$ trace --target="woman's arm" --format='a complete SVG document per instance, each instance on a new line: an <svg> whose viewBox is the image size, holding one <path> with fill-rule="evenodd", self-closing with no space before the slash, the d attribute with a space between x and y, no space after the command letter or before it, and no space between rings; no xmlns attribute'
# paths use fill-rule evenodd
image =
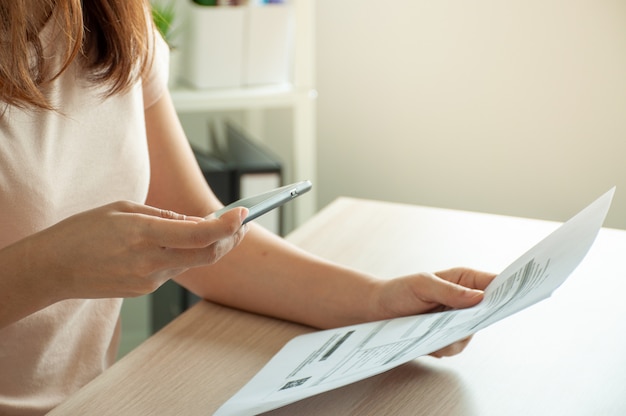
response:
<svg viewBox="0 0 626 416"><path fill-rule="evenodd" d="M20 244L14 244L0 250L0 263L3 267L0 271L0 329L56 302L59 295L57 295L58 290L50 280L42 279L37 279L36 255L31 244L27 241Z"/></svg>
<svg viewBox="0 0 626 416"><path fill-rule="evenodd" d="M323 328L331 327L403 315L421 313L442 305L453 307L465 307L474 305L482 300L482 290L494 275L463 269L455 269L437 274L422 273L387 281L323 260L301 250L260 227L250 224L250 229L242 243L212 266L191 269L176 278L179 283L204 298L227 305ZM148 204L194 216L206 216L222 206L209 189L191 151L168 94L146 112L146 117L152 172Z"/></svg>

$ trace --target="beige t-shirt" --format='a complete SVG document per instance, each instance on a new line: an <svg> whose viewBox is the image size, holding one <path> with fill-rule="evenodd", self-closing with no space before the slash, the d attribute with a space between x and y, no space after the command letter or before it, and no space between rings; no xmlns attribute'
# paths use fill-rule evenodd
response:
<svg viewBox="0 0 626 416"><path fill-rule="evenodd" d="M102 99L100 90L88 85L77 73L79 67L73 66L55 81L53 88L54 102L62 112L25 111L10 107L0 118L0 247L4 247L24 237L48 227L71 215L118 200L145 202L149 183L149 162L143 110L155 103L166 89L168 48L158 35L156 53L150 75L126 94ZM45 413L95 377L113 363L117 351L120 331L119 318L122 299L76 300L59 302L0 330L0 415L32 415Z"/></svg>

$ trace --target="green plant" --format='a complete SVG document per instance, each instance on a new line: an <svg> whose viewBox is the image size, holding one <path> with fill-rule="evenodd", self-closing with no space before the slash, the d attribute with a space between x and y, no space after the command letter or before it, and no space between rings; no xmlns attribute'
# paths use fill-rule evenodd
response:
<svg viewBox="0 0 626 416"><path fill-rule="evenodd" d="M174 48L173 42L174 32L174 22L176 15L173 3L169 2L165 3L159 2L154 2L152 5L152 17L157 28L170 48Z"/></svg>

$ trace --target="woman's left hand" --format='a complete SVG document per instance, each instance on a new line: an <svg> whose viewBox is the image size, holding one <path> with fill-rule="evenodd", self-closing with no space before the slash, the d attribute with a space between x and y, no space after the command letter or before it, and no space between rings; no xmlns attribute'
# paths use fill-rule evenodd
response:
<svg viewBox="0 0 626 416"><path fill-rule="evenodd" d="M377 319L384 319L402 316L406 316L452 309L457 309L471 307L481 302L483 298L483 291L497 275L466 268L454 268L434 273L419 273L395 279L380 282L377 298ZM451 356L459 353L468 345L471 336L430 354L436 357Z"/></svg>

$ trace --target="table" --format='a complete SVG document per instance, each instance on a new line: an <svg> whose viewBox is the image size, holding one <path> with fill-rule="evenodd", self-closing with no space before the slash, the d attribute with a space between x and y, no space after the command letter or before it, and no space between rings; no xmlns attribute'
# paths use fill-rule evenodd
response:
<svg viewBox="0 0 626 416"><path fill-rule="evenodd" d="M563 415L626 415L626 231L603 228L586 258L553 297L480 331L463 354L442 360L426 356L380 375L274 410L269 415ZM49 415L209 415L238 390L292 337L313 330L307 327L223 307L202 301L161 330L53 411ZM339 198L287 237L291 242L321 256L388 278L421 270L432 271L460 265L498 272L560 225L553 222L347 198Z"/></svg>

